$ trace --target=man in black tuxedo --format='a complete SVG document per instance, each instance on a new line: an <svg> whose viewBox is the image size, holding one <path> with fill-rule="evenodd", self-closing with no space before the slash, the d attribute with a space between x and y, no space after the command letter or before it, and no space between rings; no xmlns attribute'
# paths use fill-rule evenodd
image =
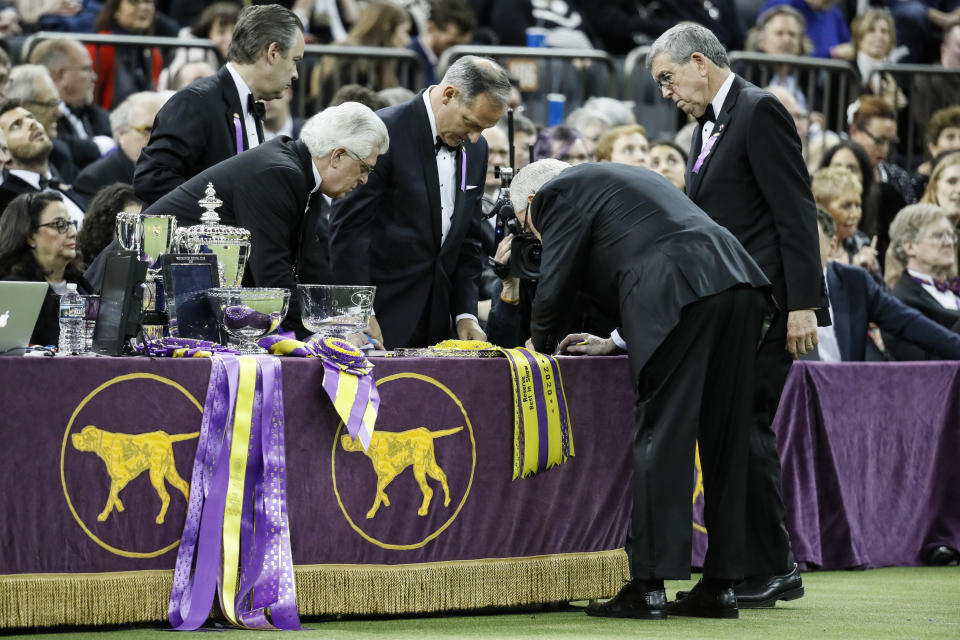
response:
<svg viewBox="0 0 960 640"><path fill-rule="evenodd" d="M31 63L46 66L60 96L59 117L57 122L58 138L67 145L75 165L81 170L117 146L111 136L111 129L108 112L93 102L96 76L88 50L79 41L67 39L52 39L39 42L28 57Z"/></svg>
<svg viewBox="0 0 960 640"><path fill-rule="evenodd" d="M480 132L494 125L506 109L510 86L506 72L491 60L468 55L457 60L446 73L441 83L428 89L405 103L379 111L391 135L391 150L377 166L368 183L334 205L330 220L331 265L335 283L378 286L371 330L390 347L423 347L450 337L454 321L458 338L481 340L486 338L477 321L478 281L482 266L480 226L488 147Z"/></svg>
<svg viewBox="0 0 960 640"><path fill-rule="evenodd" d="M111 112L110 119L117 148L102 158L92 163L82 170L75 179L73 185L77 192L90 199L103 187L118 182L132 185L134 176L135 162L149 140L154 120L163 103L161 94L154 92L138 92L129 96Z"/></svg>
<svg viewBox="0 0 960 640"><path fill-rule="evenodd" d="M793 559L780 488L780 465L775 436L770 428L792 359L813 349L817 341L818 308L820 322L829 323L825 290L818 255L815 206L796 128L788 112L772 94L763 91L730 72L725 49L706 27L684 23L667 30L652 46L646 61L664 96L672 99L680 109L700 122L693 139L686 172L687 195L709 215L736 236L770 280L779 310L759 350L754 405L754 427L751 434L747 510L747 580L736 587L740 607L772 606L777 600L801 597L804 589Z"/></svg>
<svg viewBox="0 0 960 640"><path fill-rule="evenodd" d="M150 140L137 162L134 180L135 193L147 204L152 203L198 173L227 158L257 146L263 139L263 101L279 98L298 76L297 64L303 56L304 42L301 22L292 12L278 5L248 6L240 14L227 55L228 61L215 76L198 80L175 94L157 114Z"/></svg>
<svg viewBox="0 0 960 640"><path fill-rule="evenodd" d="M282 135L251 151L228 159L201 172L147 208L143 214L176 215L180 226L200 223L201 210L197 203L204 196L208 183L212 183L222 204L218 211L222 223L245 228L251 232L251 251L243 281L245 286L284 287L292 290L290 309L285 325L301 335L308 334L301 324L296 286L299 282L300 249L303 237L312 231L304 228L310 201L323 195L341 197L366 181L381 152L386 152L390 146L388 133L382 121L368 108L357 103L347 103L324 110L304 124L299 141Z"/></svg>
<svg viewBox="0 0 960 640"><path fill-rule="evenodd" d="M588 608L589 615L662 619L667 614L730 618L739 617L732 585L743 577L745 485L751 398L756 350L769 309L769 281L733 235L708 217L665 178L647 169L614 163L586 164L571 168L557 160L541 160L522 169L512 185L511 199L524 227L543 241L541 271L531 315L532 345L539 351L551 352L559 342L561 351L573 354L610 354L619 351L613 340L585 334L564 335L570 303L578 291L588 292L605 314L618 319L638 394L635 416L633 492L629 547L631 580L612 601ZM699 441L706 498L704 516L709 539L703 578L686 601L702 602L695 611L666 604L663 580L689 578L692 529L690 525L694 450Z"/></svg>
<svg viewBox="0 0 960 640"><path fill-rule="evenodd" d="M960 334L942 326L881 288L865 269L827 260L837 247L835 220L824 210L818 210L818 225L822 263L824 267L833 322L831 326L818 328L819 342L815 359L827 361L866 361L869 323L875 323L885 334L884 342L888 347L895 337L897 344L929 352L932 358L947 360L960 360ZM954 324L960 323L960 314L954 313Z"/></svg>
<svg viewBox="0 0 960 640"><path fill-rule="evenodd" d="M64 204L71 219L81 228L87 202L67 185L62 184L49 162L53 145L44 128L36 118L15 99L8 99L0 103L0 127L7 141L11 159L0 188L0 218L10 201L22 193L37 192L49 189L58 190L64 197Z"/></svg>

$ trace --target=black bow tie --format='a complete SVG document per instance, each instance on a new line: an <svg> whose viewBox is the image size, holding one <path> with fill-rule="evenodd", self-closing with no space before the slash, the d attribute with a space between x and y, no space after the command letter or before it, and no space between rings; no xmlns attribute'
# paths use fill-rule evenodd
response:
<svg viewBox="0 0 960 640"><path fill-rule="evenodd" d="M41 191L46 190L51 190L62 191L62 184L55 178L47 178L41 177L39 181L39 187Z"/></svg>
<svg viewBox="0 0 960 640"><path fill-rule="evenodd" d="M263 121L265 118L265 106L263 102L256 101L252 94L248 94L247 107L248 113L252 114L256 120Z"/></svg>
<svg viewBox="0 0 960 640"><path fill-rule="evenodd" d="M708 122L715 122L716 118L714 110L712 104L709 104L706 109L703 115L696 119L700 127L702 127Z"/></svg>
<svg viewBox="0 0 960 640"><path fill-rule="evenodd" d="M443 148L452 153L456 153L457 147L451 146L446 144L438 135L435 140L435 153L439 153L442 147Z"/></svg>

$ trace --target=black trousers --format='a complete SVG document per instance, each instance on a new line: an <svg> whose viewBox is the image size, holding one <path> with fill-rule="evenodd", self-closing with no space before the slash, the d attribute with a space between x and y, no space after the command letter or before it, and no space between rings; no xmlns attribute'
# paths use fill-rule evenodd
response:
<svg viewBox="0 0 960 640"><path fill-rule="evenodd" d="M743 577L747 457L756 352L767 307L766 297L758 290L742 285L684 307L679 322L648 361L639 375L633 462L634 467L631 533L628 542L632 576L637 579L682 579L690 576L693 477L695 446L699 440L705 496L704 519L710 541L704 568L705 576L737 580Z"/></svg>
<svg viewBox="0 0 960 640"><path fill-rule="evenodd" d="M776 437L771 428L793 358L785 349L786 339L787 311L778 309L757 353L756 382L754 391L752 427L749 436L749 451L747 467L746 546L750 551L744 568L746 577L781 575L793 569L794 559L790 540L785 523L785 510L781 486L781 467ZM782 282L774 282L774 298L780 302L786 299L785 287Z"/></svg>

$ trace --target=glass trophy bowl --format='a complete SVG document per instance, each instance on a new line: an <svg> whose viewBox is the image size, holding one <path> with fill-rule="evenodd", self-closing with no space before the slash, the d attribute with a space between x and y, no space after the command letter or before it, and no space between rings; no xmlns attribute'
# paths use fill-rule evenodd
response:
<svg viewBox="0 0 960 640"><path fill-rule="evenodd" d="M226 332L240 341L238 351L243 354L259 354L267 352L256 344L258 339L278 329L288 309L290 294L290 290L283 288L212 288L207 291L207 297L219 324Z"/></svg>
<svg viewBox="0 0 960 640"><path fill-rule="evenodd" d="M375 295L376 286L311 285L297 285L301 307L302 322L305 328L323 337L334 337L345 338L347 334L364 331L367 326Z"/></svg>

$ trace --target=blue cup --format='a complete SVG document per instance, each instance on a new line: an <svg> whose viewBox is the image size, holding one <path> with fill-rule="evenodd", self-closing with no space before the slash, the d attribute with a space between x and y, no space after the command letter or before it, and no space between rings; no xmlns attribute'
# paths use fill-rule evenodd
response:
<svg viewBox="0 0 960 640"><path fill-rule="evenodd" d="M548 111L547 126L561 125L564 119L565 94L551 93L546 96L548 103Z"/></svg>
<svg viewBox="0 0 960 640"><path fill-rule="evenodd" d="M548 31L547 29L540 27L530 27L525 30L526 36L526 47L542 47L546 46L545 42Z"/></svg>

